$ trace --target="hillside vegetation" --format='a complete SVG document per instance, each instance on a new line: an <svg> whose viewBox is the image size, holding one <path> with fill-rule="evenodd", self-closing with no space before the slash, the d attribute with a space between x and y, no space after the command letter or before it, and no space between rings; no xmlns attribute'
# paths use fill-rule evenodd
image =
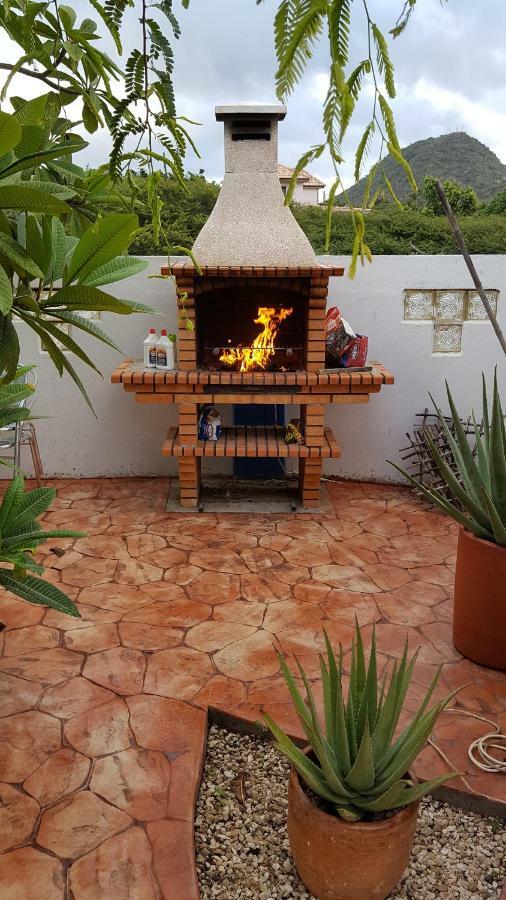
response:
<svg viewBox="0 0 506 900"><path fill-rule="evenodd" d="M212 209L219 192L219 186L200 175L189 175L186 181L186 192L173 178L161 177L159 195L164 204L161 212L162 230L156 243L153 238L148 207L145 203L145 179L137 175L135 181L138 192L135 208L142 225L146 226L134 240L130 252L141 255L163 255L182 252L176 248L191 247ZM402 210L384 203L366 216L367 242L374 254L455 254L457 249L444 216L431 214L427 209L423 211L410 208ZM481 206L475 214L458 217L471 253L506 253L506 193L498 195L490 204ZM300 206L294 204L293 213L318 254L324 252L326 220L326 207ZM353 232L350 213L334 212L332 222L330 252L337 255L351 253ZM164 232L168 237L167 242L163 236Z"/></svg>
<svg viewBox="0 0 506 900"><path fill-rule="evenodd" d="M403 155L409 163L420 190L425 176L432 176L444 180L453 180L462 185L472 187L481 201L489 200L499 192L506 189L506 167L491 150L479 141L463 132L455 132L434 138L429 138L415 142L403 149ZM388 154L383 161L383 168L394 189L397 196L401 201L406 202L414 195L401 167ZM363 198L366 175L347 191L347 196L353 205L360 206ZM376 174L371 192L371 197L376 189L384 183L381 174ZM340 195L335 201L342 206L346 202L344 196Z"/></svg>

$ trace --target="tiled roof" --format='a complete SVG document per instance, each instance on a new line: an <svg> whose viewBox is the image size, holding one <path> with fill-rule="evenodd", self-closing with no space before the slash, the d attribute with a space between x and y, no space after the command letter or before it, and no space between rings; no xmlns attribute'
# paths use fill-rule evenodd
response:
<svg viewBox="0 0 506 900"><path fill-rule="evenodd" d="M302 183L304 187L311 187L324 188L325 184L317 178L305 170L301 170L297 178L297 181ZM279 178L288 180L292 178L294 171L294 169L278 163L278 174Z"/></svg>

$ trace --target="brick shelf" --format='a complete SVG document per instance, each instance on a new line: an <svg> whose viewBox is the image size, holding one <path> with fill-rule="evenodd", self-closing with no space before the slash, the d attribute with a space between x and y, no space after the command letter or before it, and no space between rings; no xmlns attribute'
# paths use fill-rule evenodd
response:
<svg viewBox="0 0 506 900"><path fill-rule="evenodd" d="M162 455L174 457L240 457L309 458L340 458L340 449L331 428L325 427L322 446L312 446L285 443L285 428L280 426L262 427L225 427L219 441L198 441L181 443L178 427L170 427L162 447Z"/></svg>
<svg viewBox="0 0 506 900"><path fill-rule="evenodd" d="M245 373L224 371L194 370L185 371L181 370L158 371L144 367L141 362L128 359L123 361L111 375L111 383L122 383L126 390L139 391L139 388L153 392L161 391L175 385L197 386L201 385L238 386L249 385L264 388L273 386L315 388L328 387L343 388L352 393L352 388L370 390L394 383L394 375L379 362L371 363L372 370L368 372L351 372L344 370L335 373L317 372L302 370L294 372L268 372L256 371Z"/></svg>

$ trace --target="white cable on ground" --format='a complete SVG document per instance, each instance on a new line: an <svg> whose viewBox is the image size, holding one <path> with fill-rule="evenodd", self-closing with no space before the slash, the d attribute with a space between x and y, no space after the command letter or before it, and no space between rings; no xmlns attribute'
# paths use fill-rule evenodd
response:
<svg viewBox="0 0 506 900"><path fill-rule="evenodd" d="M444 709L442 713L460 715L481 721L491 726L494 730L472 741L468 748L468 755L471 762L482 771L489 773L506 773L506 759L499 759L491 754L489 750L496 749L506 754L506 735L501 733L497 723L480 715L456 708ZM449 766L453 766L452 762L438 746L433 739L429 739L428 743ZM475 793L492 800L496 799L480 792L475 791L463 775L461 775L462 780L470 792Z"/></svg>

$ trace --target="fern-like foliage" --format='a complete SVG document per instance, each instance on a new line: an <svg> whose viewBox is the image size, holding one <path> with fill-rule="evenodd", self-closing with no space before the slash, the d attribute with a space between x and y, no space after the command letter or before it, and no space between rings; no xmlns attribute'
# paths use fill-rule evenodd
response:
<svg viewBox="0 0 506 900"><path fill-rule="evenodd" d="M360 140L355 155L355 178L359 178L363 162L372 150L375 140L379 141L381 158L383 146L393 147L391 153L406 174L414 190L416 185L408 164L402 156L392 110L387 99L395 98L394 68L390 57L387 38L371 18L366 2L362 9L365 19L367 43L367 55L354 64L350 58L350 34L353 0L280 0L275 20L275 42L278 64L276 83L278 97L283 101L290 95L303 76L317 44L325 29L328 37L329 63L329 85L323 106L322 122L325 144L314 147L301 156L285 199L290 203L298 172L328 149L335 169L335 182L329 194L326 245L330 243L330 232L332 221L332 206L337 188L340 183L339 167L343 160L341 148L365 85L372 87L373 103L371 119ZM350 275L354 274L358 260L370 259L370 252L364 240L365 227L363 217L356 213L353 217L355 237ZM410 14L417 0L406 0L399 27ZM371 184L364 194L364 202L369 200Z"/></svg>

